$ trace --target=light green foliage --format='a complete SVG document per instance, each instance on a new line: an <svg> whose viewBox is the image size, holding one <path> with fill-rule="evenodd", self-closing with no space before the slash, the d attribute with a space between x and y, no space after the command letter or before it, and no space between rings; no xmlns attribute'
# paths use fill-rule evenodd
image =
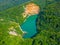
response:
<svg viewBox="0 0 60 45"><path fill-rule="evenodd" d="M23 33L20 28L20 26L24 20L22 16L22 14L24 10L23 6L16 6L16 7L8 9L5 11L0 12L0 45L21 45L22 41L23 43L23 37L22 39ZM17 36L9 34L9 31L14 31L19 35ZM12 28L14 29L9 29Z"/></svg>

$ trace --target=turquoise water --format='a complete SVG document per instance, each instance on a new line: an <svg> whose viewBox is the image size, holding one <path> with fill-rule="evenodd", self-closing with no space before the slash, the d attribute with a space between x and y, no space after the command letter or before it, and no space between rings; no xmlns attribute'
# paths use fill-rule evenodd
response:
<svg viewBox="0 0 60 45"><path fill-rule="evenodd" d="M29 38L36 34L37 33L36 26L36 21L37 15L33 15L29 17L28 17L25 22L21 25L22 30L28 32L22 37L26 38Z"/></svg>

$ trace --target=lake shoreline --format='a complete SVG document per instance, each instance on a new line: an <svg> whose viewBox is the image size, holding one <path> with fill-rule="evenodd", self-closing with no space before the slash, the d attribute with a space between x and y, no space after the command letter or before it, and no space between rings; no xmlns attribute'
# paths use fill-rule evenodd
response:
<svg viewBox="0 0 60 45"><path fill-rule="evenodd" d="M35 15L28 16L25 20L24 23L22 25L24 24L25 22L26 21L27 21L28 18L31 17L32 17L32 18L34 21L33 25L34 23L34 25L32 29L35 30L36 32L35 33L33 32L34 33L30 32L33 34L29 35L32 37L29 37L29 38L33 37L37 32L35 24L36 26L36 23L35 23L38 15L35 14ZM28 32L22 28L22 27L21 25L21 28L23 32L24 33L23 38L26 38L24 36L29 34L29 32ZM28 28L27 26L26 30ZM29 20L31 21L33 20ZM29 28L28 30L30 30ZM28 24L27 23L27 25L28 25ZM24 27L25 27L25 26L24 25ZM35 28L36 29L34 29L34 28ZM32 31L32 30L31 29L31 31ZM28 22L29 22L29 21L28 21ZM33 36L32 36L32 35L33 35Z"/></svg>

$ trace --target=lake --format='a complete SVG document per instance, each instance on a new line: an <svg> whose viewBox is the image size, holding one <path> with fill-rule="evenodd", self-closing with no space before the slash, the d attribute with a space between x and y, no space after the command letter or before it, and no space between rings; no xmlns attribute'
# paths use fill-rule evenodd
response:
<svg viewBox="0 0 60 45"><path fill-rule="evenodd" d="M31 15L33 16L29 16L26 20L21 26L22 30L26 32L28 32L22 37L25 38L29 38L33 36L37 33L36 26L36 21L37 15Z"/></svg>

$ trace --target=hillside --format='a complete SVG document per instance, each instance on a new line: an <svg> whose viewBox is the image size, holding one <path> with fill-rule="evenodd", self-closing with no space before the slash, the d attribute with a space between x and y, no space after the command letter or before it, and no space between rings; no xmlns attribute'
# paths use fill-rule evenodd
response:
<svg viewBox="0 0 60 45"><path fill-rule="evenodd" d="M40 5L38 6L42 9L40 9L40 13L39 13L37 18L36 21L36 25L38 33L32 37L30 38L25 39L27 38L23 38L24 33L20 27L20 26L24 21L27 17L25 18L23 18L22 13L24 12L24 8L26 5L26 4L30 3L30 2L24 3L20 5L12 7L0 12L0 45L60 45L60 20L59 22L60 18L60 1L58 0L59 1L53 0L42 0L36 1L38 0L32 0L31 2L36 3L34 4Z"/></svg>
<svg viewBox="0 0 60 45"><path fill-rule="evenodd" d="M21 0L0 0L0 12L13 7L24 3L29 1L31 0L23 0L25 1Z"/></svg>
<svg viewBox="0 0 60 45"><path fill-rule="evenodd" d="M23 18L22 14L24 11L24 7L22 6L24 6L28 3L26 3L24 4L10 8L4 11L0 12L0 45L19 45L25 40L22 38L24 33L21 28L20 26L24 21L25 18Z"/></svg>
<svg viewBox="0 0 60 45"><path fill-rule="evenodd" d="M26 39L22 38L24 34L24 33L21 28L20 26L24 21L26 18L23 18L22 13L24 12L24 8L26 5L27 4L31 2L26 2L28 3L24 3L18 6L13 7L1 12L0 13L0 35L1 33L0 38L0 45L4 45L2 44L7 45L21 45L21 44L24 45L24 44L22 44L22 42L24 43L25 41L25 40ZM3 37L3 38L2 39L2 37ZM28 40L29 42L29 39ZM32 41L32 40L31 39L31 41ZM28 42L26 42L26 43L27 43ZM30 44L29 43L29 45L30 45Z"/></svg>
<svg viewBox="0 0 60 45"><path fill-rule="evenodd" d="M35 35L34 40L33 43L34 41L33 45L40 45L38 44L43 45L60 45L60 20L59 22L60 18L60 5L59 7L60 3L60 2L57 2L57 1L53 3L47 3L47 5L44 9L44 10L40 12L38 17L37 20L37 28L38 32L36 36ZM36 42L36 40L37 40L37 41Z"/></svg>

